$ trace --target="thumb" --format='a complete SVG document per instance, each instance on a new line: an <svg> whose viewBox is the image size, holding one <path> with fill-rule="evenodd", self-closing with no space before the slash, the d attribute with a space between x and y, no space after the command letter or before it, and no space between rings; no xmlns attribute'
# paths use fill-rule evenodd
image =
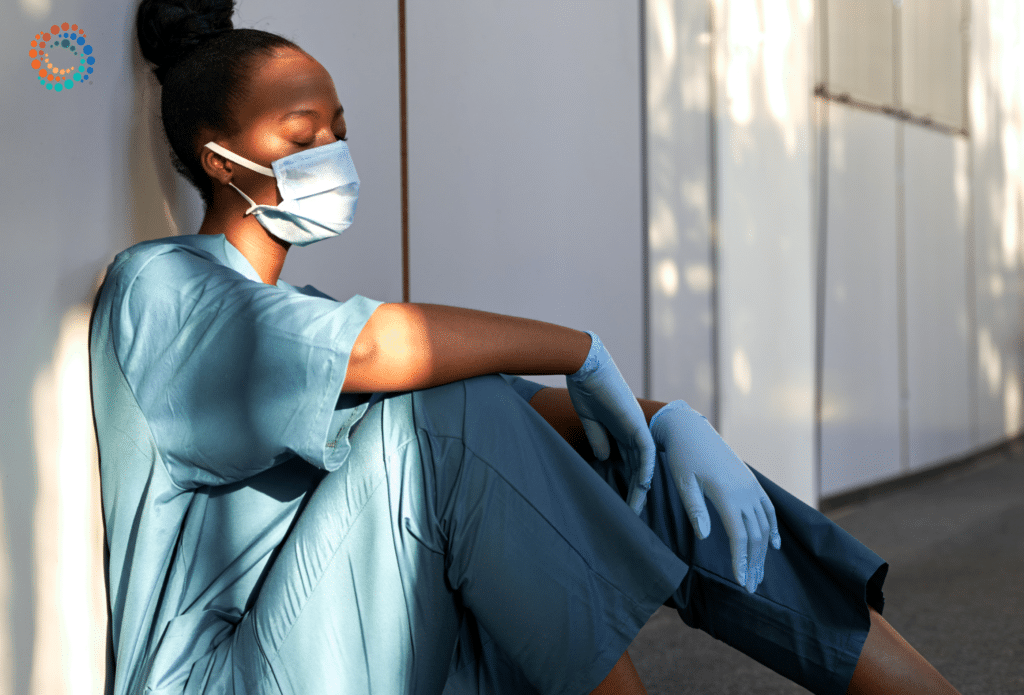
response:
<svg viewBox="0 0 1024 695"><path fill-rule="evenodd" d="M707 538L710 534L710 520L703 493L694 476L689 474L686 479L677 482L682 501L698 538L702 540Z"/></svg>
<svg viewBox="0 0 1024 695"><path fill-rule="evenodd" d="M607 433L604 427L597 421L590 418L580 417L581 421L589 443L597 459L603 461L607 459L610 455L610 445Z"/></svg>

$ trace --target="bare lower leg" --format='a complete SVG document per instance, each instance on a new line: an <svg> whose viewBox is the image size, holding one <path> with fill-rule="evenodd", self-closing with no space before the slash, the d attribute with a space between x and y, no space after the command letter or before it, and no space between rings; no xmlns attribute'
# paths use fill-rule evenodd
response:
<svg viewBox="0 0 1024 695"><path fill-rule="evenodd" d="M870 609L871 626L848 690L848 695L866 695L872 693L895 695L941 694L958 695L958 691L908 643L874 609Z"/></svg>
<svg viewBox="0 0 1024 695"><path fill-rule="evenodd" d="M602 683L590 695L647 695L647 692L627 652L625 652Z"/></svg>

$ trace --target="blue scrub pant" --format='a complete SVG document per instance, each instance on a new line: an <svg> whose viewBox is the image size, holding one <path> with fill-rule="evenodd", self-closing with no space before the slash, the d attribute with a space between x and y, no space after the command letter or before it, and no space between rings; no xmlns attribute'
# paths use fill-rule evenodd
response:
<svg viewBox="0 0 1024 695"><path fill-rule="evenodd" d="M676 607L686 624L704 629L815 692L844 693L868 629L867 601L880 610L885 563L824 517L758 475L777 508L783 551L769 550L764 581L753 596L733 582L727 537L711 505L713 535L697 542L670 477L658 467L643 515L636 517L620 498L622 482L611 467L586 462L502 379L495 375L389 397L372 406L353 434L350 461L321 481L274 560L252 608L229 639L193 671L186 692L337 694L588 693L602 680L655 609L663 603Z"/></svg>

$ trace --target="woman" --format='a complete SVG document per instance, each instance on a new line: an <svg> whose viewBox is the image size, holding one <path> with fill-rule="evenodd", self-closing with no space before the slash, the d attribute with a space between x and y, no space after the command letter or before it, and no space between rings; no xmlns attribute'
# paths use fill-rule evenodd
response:
<svg viewBox="0 0 1024 695"><path fill-rule="evenodd" d="M652 612L665 602L685 619L818 692L956 692L880 618L885 563L848 535L741 463L702 418L680 401L669 404L635 400L597 336L545 323L449 307L375 302L358 296L340 304L308 287L299 290L278 279L288 248L336 235L351 222L359 183L346 146L344 114L327 71L290 41L266 32L231 29L231 0L143 0L137 21L140 45L163 86L162 116L178 167L201 191L207 210L198 235L139 244L115 258L96 303L91 333L94 410L99 437L116 693L294 693L643 692L625 649ZM549 389L508 375L566 373L567 390Z"/></svg>

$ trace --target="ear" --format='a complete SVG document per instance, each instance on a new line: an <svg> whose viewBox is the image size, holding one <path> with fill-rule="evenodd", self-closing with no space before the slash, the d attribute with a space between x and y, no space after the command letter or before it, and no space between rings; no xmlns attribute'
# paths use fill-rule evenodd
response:
<svg viewBox="0 0 1024 695"><path fill-rule="evenodd" d="M217 181L223 185L227 185L232 180L234 163L222 156L203 146L200 153L200 163L204 170L210 178Z"/></svg>

